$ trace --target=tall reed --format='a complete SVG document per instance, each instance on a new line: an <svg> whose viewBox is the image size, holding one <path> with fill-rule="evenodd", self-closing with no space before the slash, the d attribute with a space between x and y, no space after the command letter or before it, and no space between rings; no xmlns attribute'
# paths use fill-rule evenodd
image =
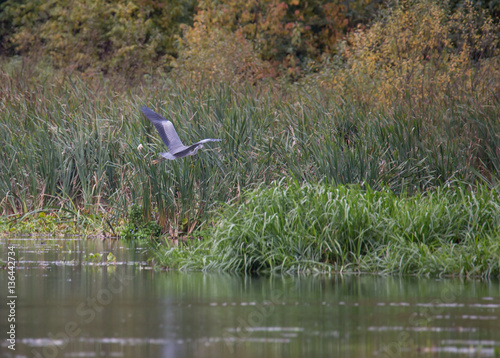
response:
<svg viewBox="0 0 500 358"><path fill-rule="evenodd" d="M498 117L500 102L464 108L457 104L450 109L438 106L421 109L402 106L374 110L331 92L305 92L293 87L286 88L215 85L196 86L164 79L145 81L142 86L118 90L104 79L92 81L75 76L53 76L42 67L29 67L13 63L1 72L0 88L2 93L0 131L0 202L2 214L23 214L38 209L60 207L90 213L104 212L120 222L131 203L142 206L145 222L154 218L170 236L189 235L213 217L213 209L239 198L243 192L284 177L292 177L300 182L367 185L374 189L388 188L395 193L415 193L458 181L474 185L480 182L493 186L498 183L500 123ZM154 128L139 111L140 105L147 105L173 122L182 140L187 144L205 137L222 138L222 142L208 145L195 156L175 161L157 161L159 152L166 150ZM145 150L137 150L140 143Z"/></svg>

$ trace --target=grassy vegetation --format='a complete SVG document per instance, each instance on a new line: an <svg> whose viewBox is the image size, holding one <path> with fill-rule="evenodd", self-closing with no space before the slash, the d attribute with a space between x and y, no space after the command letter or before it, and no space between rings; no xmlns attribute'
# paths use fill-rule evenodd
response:
<svg viewBox="0 0 500 358"><path fill-rule="evenodd" d="M280 272L341 271L421 274L500 275L500 192L481 187L475 193L464 186L441 188L424 194L398 196L389 190L362 189L358 186L333 186L326 184L304 185L288 180L284 180L248 192L241 201L228 206L218 220L216 226L205 233L205 240L189 245L164 249L158 256L160 262L169 267L186 269L246 272Z"/></svg>
<svg viewBox="0 0 500 358"><path fill-rule="evenodd" d="M134 202L142 208L145 222L154 214L163 229L173 235L191 232L209 217L208 213L216 202L227 202L257 185L292 176L301 182L316 182L324 180L332 184L365 184L376 190L386 187L396 193L405 192L411 194L456 181L474 185L478 180L496 186L500 164L500 125L498 118L500 102L492 100L489 104L475 107L428 107L417 109L402 105L389 109L370 109L329 92L313 93L292 89L244 87L237 89L223 85L203 88L177 84L164 80L124 92L107 90L104 83L90 84L75 78L50 79L42 74L34 74L19 63L8 72L2 72L1 90L4 95L0 135L1 151L0 203L4 215L23 214L50 206L89 213L110 212L115 221L123 216ZM177 161L155 162L164 146L154 129L138 109L143 103L172 119L184 141L190 142L202 137L223 138L222 145L212 146L195 157ZM137 150L139 144L144 144L144 151Z"/></svg>
<svg viewBox="0 0 500 358"><path fill-rule="evenodd" d="M324 53L295 63L307 43L294 38L297 54L283 57L281 65L261 56L244 30L206 32L203 23L219 10L194 18L195 26L186 30L181 52L171 72L146 72L146 61L131 81L121 72L73 72L44 56L41 61L15 57L1 59L0 76L0 215L1 232L82 233L144 238L164 235L160 245L180 239L192 243L175 249L159 249L160 260L167 266L241 271L340 270L434 273L498 274L498 262L491 261L498 241L498 218L492 214L497 201L500 163L500 56L500 37L496 20L470 3L451 11L435 0L406 2L386 8L372 25L348 33L337 49L327 46ZM221 138L222 143L208 146L196 156L176 161L158 161L158 153L166 149L152 125L139 112L144 104L172 120L184 143L206 137ZM457 209L462 205L474 211L468 214ZM201 245L190 238L208 237ZM462 204L479 200L478 208ZM139 28L145 12L131 12L140 18ZM325 191L328 200L312 193ZM342 200L330 200L335 190ZM349 216L339 217L341 210L348 210ZM404 209L416 217L403 217ZM284 24L277 22L272 34ZM136 64L123 63L128 70ZM55 5L53 12L66 9Z"/></svg>
<svg viewBox="0 0 500 358"><path fill-rule="evenodd" d="M256 87L232 88L225 86L194 88L164 80L124 92L105 91L103 82L89 84L76 78L44 79L43 73L34 74L14 63L10 73L3 72L2 91L6 94L2 109L1 158L0 198L4 218L20 217L9 230L25 231L60 232L65 217L75 232L93 222L96 231L120 233L132 205L133 218L123 230L129 236L142 227L157 231L156 223L160 225L166 239L204 237L205 241L189 240L179 247L159 246L159 261L168 267L252 272L314 270L342 270L413 273L498 274L499 222L498 169L500 165L500 140L499 103L492 100L489 105L415 108L400 106L388 110L368 108L330 93L301 92L295 88L275 89L272 93ZM203 137L220 137L223 143L184 160L155 162L163 146L154 129L138 110L143 103L173 119L182 139L188 142ZM34 217L34 221L24 221L22 215Z"/></svg>

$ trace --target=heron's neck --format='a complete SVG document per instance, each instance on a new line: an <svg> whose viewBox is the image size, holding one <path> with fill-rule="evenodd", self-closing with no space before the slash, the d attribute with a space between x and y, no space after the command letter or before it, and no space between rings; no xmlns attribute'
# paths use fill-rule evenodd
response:
<svg viewBox="0 0 500 358"><path fill-rule="evenodd" d="M198 151L200 149L204 146L202 145L200 145L196 147L190 152L190 155L195 155Z"/></svg>

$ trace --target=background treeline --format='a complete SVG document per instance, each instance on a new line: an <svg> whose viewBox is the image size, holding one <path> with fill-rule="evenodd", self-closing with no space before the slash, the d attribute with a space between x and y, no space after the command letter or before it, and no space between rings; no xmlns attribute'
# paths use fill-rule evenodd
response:
<svg viewBox="0 0 500 358"><path fill-rule="evenodd" d="M81 70L118 71L135 71L142 74L152 68L160 67L167 70L174 66L179 57L187 58L195 51L222 50L227 62L238 61L238 55L255 56L254 60L266 61L278 72L282 67L296 72L309 60L317 60L324 52L334 52L335 45L344 34L358 24L367 24L381 5L382 0L328 1L314 0L310 1L244 0L219 1L173 0L166 1L144 0L93 1L83 0L16 1L8 0L1 5L2 35L2 48L8 54L46 55L56 66ZM235 42L241 49L235 51L226 42ZM220 66L229 65L221 62Z"/></svg>
<svg viewBox="0 0 500 358"><path fill-rule="evenodd" d="M322 75L314 82L337 86L353 80L342 71L353 71L355 76L370 75L379 72L382 77L392 77L398 84L424 72L432 78L435 70L458 71L498 55L498 18L500 1L467 1L463 0L429 1L336 0L332 1L316 0L171 0L167 1L145 0L90 1L86 0L41 0L19 1L0 1L0 48L5 56L19 55L48 60L55 68L86 73L122 74L133 80L147 74L174 72L210 80L254 82L266 78L285 78L295 81L313 73ZM453 73L435 81L448 81Z"/></svg>

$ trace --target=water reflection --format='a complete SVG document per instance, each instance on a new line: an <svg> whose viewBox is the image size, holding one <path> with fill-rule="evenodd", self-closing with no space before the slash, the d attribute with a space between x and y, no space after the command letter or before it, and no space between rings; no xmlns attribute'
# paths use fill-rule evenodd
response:
<svg viewBox="0 0 500 358"><path fill-rule="evenodd" d="M419 357L431 355L441 357L482 356L489 357L500 356L500 300L498 281L472 281L453 279L425 279L371 276L243 277L220 274L161 272L145 269L145 259L140 248L129 248L121 242L86 241L31 243L2 240L0 258L5 259L5 246L13 243L19 247L20 268L17 272L17 342L15 353L2 341L2 357L98 357L103 356L126 357L270 357L275 356L298 357ZM112 262L88 262L88 253L102 253L104 258L111 251L117 258ZM0 287L7 287L6 270L0 270ZM1 307L1 332L6 330L5 307Z"/></svg>

